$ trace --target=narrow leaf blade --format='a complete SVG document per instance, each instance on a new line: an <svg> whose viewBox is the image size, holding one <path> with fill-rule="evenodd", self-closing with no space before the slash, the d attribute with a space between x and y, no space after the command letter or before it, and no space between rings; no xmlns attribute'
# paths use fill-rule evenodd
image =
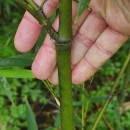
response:
<svg viewBox="0 0 130 130"><path fill-rule="evenodd" d="M28 101L26 99L26 115L28 126L28 130L38 130L38 128L35 118L34 114L30 105Z"/></svg>
<svg viewBox="0 0 130 130"><path fill-rule="evenodd" d="M0 58L0 67L7 67L18 66L16 67L23 66L31 66L32 63L34 59L34 54L20 54L22 55L18 55L10 58Z"/></svg>
<svg viewBox="0 0 130 130"><path fill-rule="evenodd" d="M0 75L1 77L12 78L35 78L33 75L31 70L21 69L0 69Z"/></svg>
<svg viewBox="0 0 130 130"><path fill-rule="evenodd" d="M80 16L84 11L87 7L90 1L91 0L79 0L78 9L77 15L75 21L79 21L78 20Z"/></svg>

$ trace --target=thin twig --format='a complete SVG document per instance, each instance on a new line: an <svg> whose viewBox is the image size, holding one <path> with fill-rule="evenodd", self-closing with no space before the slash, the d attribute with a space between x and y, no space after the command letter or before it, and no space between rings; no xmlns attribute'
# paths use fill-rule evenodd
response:
<svg viewBox="0 0 130 130"><path fill-rule="evenodd" d="M99 122L101 119L104 113L110 102L113 98L115 96L115 92L117 92L118 85L121 78L127 66L130 59L130 52L129 52L125 62L116 80L112 88L110 98L107 98L107 99L102 107L98 116L94 124L92 129L90 130L96 130L97 127Z"/></svg>
<svg viewBox="0 0 130 130"><path fill-rule="evenodd" d="M85 106L86 105L82 104L82 130L84 130L85 122ZM82 91L86 90L85 89L85 83L84 83L80 86L82 86ZM83 93L82 95L82 100L83 102L85 97Z"/></svg>
<svg viewBox="0 0 130 130"><path fill-rule="evenodd" d="M109 129L110 130L115 130L113 128L106 118L104 114L103 119L105 123ZM95 105L98 109L100 112L100 109L99 104L95 103Z"/></svg>

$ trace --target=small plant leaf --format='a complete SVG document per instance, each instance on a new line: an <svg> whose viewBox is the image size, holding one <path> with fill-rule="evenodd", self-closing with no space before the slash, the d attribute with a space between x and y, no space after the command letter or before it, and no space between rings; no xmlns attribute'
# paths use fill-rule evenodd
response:
<svg viewBox="0 0 130 130"><path fill-rule="evenodd" d="M60 111L59 110L56 116L55 121L54 123L55 127L60 129L61 123L60 115Z"/></svg>
<svg viewBox="0 0 130 130"><path fill-rule="evenodd" d="M8 83L5 77L1 77L0 79L0 83L3 87L7 96L11 102L13 104L14 104L11 91L9 87Z"/></svg>
<svg viewBox="0 0 130 130"><path fill-rule="evenodd" d="M43 43L44 40L46 35L46 31L44 30L43 30L40 36L40 38L39 38L35 47L35 53L37 53Z"/></svg>
<svg viewBox="0 0 130 130"><path fill-rule="evenodd" d="M84 11L87 7L90 1L91 0L79 0L78 9L77 15L75 19L75 24L77 22L80 16Z"/></svg>
<svg viewBox="0 0 130 130"><path fill-rule="evenodd" d="M34 54L20 54L22 55L18 55L10 58L0 58L0 67L7 67L18 66L16 67L23 66L31 66L32 63L34 59Z"/></svg>
<svg viewBox="0 0 130 130"><path fill-rule="evenodd" d="M26 98L26 115L28 127L28 130L38 130L38 128L35 118L34 114L30 105L27 100Z"/></svg>

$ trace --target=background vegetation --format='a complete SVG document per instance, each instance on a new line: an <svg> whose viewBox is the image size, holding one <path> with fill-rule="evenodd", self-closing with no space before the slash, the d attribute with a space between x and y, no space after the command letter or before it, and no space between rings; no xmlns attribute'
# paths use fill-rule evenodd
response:
<svg viewBox="0 0 130 130"><path fill-rule="evenodd" d="M39 129L40 130L46 129L47 130L58 130L60 125L58 106L55 102L54 97L50 93L46 87L47 86L52 87L56 96L59 97L58 88L54 86L47 82L43 82L36 79L21 79L0 77L0 130L18 130L27 129L25 106L25 102L24 101L25 97L28 97L29 102L31 105L36 117ZM91 80L87 81L84 85L74 86L74 101L73 106L74 104L74 116L75 116L74 120L77 130L81 130L83 124L85 124L85 129L90 130L92 125L96 118L98 110L105 100L105 99L109 97L109 93L112 85L120 70L130 49L130 41L126 41L128 42L118 51L114 57L110 60L95 74ZM125 85L126 91L121 91L121 93L117 93L117 95L113 100L107 109L103 118L98 127L98 130L130 130L130 124L129 122L130 118L130 101L129 103L130 95L130 73L127 69L120 83L119 87L119 91L123 89ZM7 0L1 0L0 3L0 57L1 59L15 56L21 54L15 50L13 41L16 30L24 12L15 2ZM38 42L36 46L29 54L35 54L40 46L41 42L45 36L45 32L43 32L41 37ZM7 96L11 95L12 100L15 105L12 105L11 101L10 101ZM30 65L25 67L21 67L19 68L23 68L30 69ZM5 67L1 66L0 70L5 69ZM19 67L12 67L18 69Z"/></svg>

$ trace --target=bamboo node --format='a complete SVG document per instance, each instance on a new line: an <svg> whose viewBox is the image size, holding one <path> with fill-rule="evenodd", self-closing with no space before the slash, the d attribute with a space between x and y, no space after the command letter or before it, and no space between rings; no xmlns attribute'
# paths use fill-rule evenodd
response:
<svg viewBox="0 0 130 130"><path fill-rule="evenodd" d="M61 46L71 46L72 42L72 39L71 41L60 41L56 42L56 45Z"/></svg>

